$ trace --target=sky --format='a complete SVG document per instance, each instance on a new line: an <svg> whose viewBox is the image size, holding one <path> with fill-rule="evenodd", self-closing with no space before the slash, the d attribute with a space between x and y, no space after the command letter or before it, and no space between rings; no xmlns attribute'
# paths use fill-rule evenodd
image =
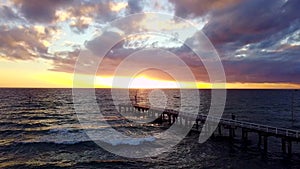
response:
<svg viewBox="0 0 300 169"><path fill-rule="evenodd" d="M80 0L0 0L0 87L74 87L74 70L81 81L75 83L77 87L91 87L85 79L92 79L93 87L150 88L214 88L209 71L200 58L209 58L210 53L203 53L200 57L185 44L192 43L199 34L204 35L208 41L204 43L212 45L222 64L226 79L226 88L300 88L300 19L299 14L300 0L171 0ZM202 44L198 45L203 49L210 48ZM166 15L171 16L165 18L160 15ZM161 13L156 15L152 12ZM92 70L93 66L98 69ZM108 52L103 55L104 50Z"/></svg>

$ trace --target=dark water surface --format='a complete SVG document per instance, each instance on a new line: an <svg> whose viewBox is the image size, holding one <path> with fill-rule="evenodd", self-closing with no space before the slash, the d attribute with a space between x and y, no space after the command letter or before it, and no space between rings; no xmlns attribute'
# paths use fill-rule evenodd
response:
<svg viewBox="0 0 300 169"><path fill-rule="evenodd" d="M198 143L198 135L190 134L169 152L164 153L156 157L137 159L130 159L112 154L106 151L93 142L82 129L74 110L71 89L0 89L0 168L213 168L270 168L274 169L281 168L300 168L300 144L294 143L293 148L293 155L290 159L281 153L280 139L270 138L268 155L263 155L257 145L257 135L249 135L248 147L244 148L239 136L231 143L225 138L212 138L203 144ZM230 117L232 113L240 120L280 127L300 130L300 91L286 90L227 90L227 101L223 117ZM162 126L150 124L128 126L122 123L124 120L113 106L113 102L109 89L96 89L97 100L111 125L118 130L128 132L142 132L146 130L154 133L162 131ZM167 94L168 106L175 109L180 106L180 94L178 90L162 90ZM205 113L209 110L210 96L210 90L200 90L201 99L200 103L200 112ZM150 90L131 91L131 98L136 92L140 103L147 103ZM119 140L111 144L145 144L149 139L145 138L139 142L133 142ZM293 91L295 121L291 121L291 107ZM90 126L93 130L97 130L104 126ZM157 97L158 102L163 98Z"/></svg>

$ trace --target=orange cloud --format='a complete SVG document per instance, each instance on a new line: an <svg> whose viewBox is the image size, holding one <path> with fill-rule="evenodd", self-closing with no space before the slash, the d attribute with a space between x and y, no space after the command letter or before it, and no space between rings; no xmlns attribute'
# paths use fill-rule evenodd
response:
<svg viewBox="0 0 300 169"><path fill-rule="evenodd" d="M126 2L121 2L117 3L115 2L110 2L109 4L110 10L114 12L118 12L123 9L125 9L128 5L128 3Z"/></svg>

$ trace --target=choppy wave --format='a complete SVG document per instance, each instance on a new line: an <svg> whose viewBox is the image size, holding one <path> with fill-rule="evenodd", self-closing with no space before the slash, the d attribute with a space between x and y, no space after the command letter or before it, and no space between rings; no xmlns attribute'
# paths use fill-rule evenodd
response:
<svg viewBox="0 0 300 169"><path fill-rule="evenodd" d="M143 138L128 138L118 139L114 139L107 141L106 142L114 146L119 145L139 145L145 142L152 142L156 140L156 138L154 137L147 137Z"/></svg>
<svg viewBox="0 0 300 169"><path fill-rule="evenodd" d="M98 140L93 140L86 134L84 130L80 130L60 129L52 129L50 130L49 130L47 135L43 135L35 138L25 140L18 142L14 142L12 141L9 143L14 144L30 144L43 143L64 144L69 145L87 142L100 141ZM142 144L146 142L152 142L156 140L156 138L152 136L143 137L139 138L134 138L128 137L124 138L120 138L108 136L103 140L99 140L114 146L121 145L138 145ZM6 145L9 145L7 141Z"/></svg>

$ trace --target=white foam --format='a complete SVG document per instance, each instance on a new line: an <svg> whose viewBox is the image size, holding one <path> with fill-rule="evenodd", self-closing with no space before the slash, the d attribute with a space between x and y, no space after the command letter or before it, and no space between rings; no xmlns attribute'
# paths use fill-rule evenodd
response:
<svg viewBox="0 0 300 169"><path fill-rule="evenodd" d="M106 143L110 144L114 146L121 145L139 145L146 142L152 142L156 140L157 139L153 136L148 136L137 138L127 136L123 135L117 135L113 133L109 130L88 130L90 134L89 136L88 136L84 130L76 130L61 128L63 129L52 129L47 133L49 134L45 135L34 138L29 139L25 141L21 141L24 143L38 143L43 142L59 144L72 144L89 141L102 141ZM92 137L88 137L90 136L94 136Z"/></svg>
<svg viewBox="0 0 300 169"><path fill-rule="evenodd" d="M106 140L106 142L114 146L121 145L139 145L145 142L151 142L155 141L155 137L147 137L143 138L128 138L118 139Z"/></svg>
<svg viewBox="0 0 300 169"><path fill-rule="evenodd" d="M87 141L91 141L89 137L83 132L85 131L75 131L75 132L69 129L51 129L46 135L38 136L34 138L30 138L20 141L22 143L46 143L65 144L74 144Z"/></svg>

